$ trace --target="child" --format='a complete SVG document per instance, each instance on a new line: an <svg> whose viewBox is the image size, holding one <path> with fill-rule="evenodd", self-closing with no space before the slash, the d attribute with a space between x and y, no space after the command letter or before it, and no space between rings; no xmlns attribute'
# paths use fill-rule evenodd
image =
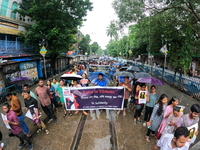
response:
<svg viewBox="0 0 200 150"><path fill-rule="evenodd" d="M176 123L180 117L181 117L182 113L180 113L180 109L182 108L175 106L173 110L173 113L168 117L167 124L163 132L161 133L164 134L173 134L176 128Z"/></svg>

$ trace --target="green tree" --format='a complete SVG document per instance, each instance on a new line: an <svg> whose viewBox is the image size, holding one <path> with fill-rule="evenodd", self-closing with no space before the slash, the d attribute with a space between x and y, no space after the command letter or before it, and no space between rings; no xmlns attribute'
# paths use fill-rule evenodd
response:
<svg viewBox="0 0 200 150"><path fill-rule="evenodd" d="M47 42L47 46L48 54L53 61L57 60L55 58L59 57L60 53L67 52L72 45L75 41L75 35L77 31L78 26L81 26L85 16L87 15L87 10L92 11L92 3L88 0L75 0L71 1L67 0L27 0L20 3L20 9L14 11L17 12L22 16L29 16L33 20L32 24L25 27L26 31L26 34L21 34L22 39L27 43L31 43L35 44L36 51L39 51L38 43L43 39ZM54 68L55 62L52 63Z"/></svg>
<svg viewBox="0 0 200 150"><path fill-rule="evenodd" d="M92 53L96 54L100 46L99 46L97 42L93 42L90 46L91 53L94 54Z"/></svg>
<svg viewBox="0 0 200 150"><path fill-rule="evenodd" d="M82 37L82 39L79 44L79 51L81 51L84 55L87 51L88 55L90 52L90 41L91 43L90 35L86 34L86 35Z"/></svg>

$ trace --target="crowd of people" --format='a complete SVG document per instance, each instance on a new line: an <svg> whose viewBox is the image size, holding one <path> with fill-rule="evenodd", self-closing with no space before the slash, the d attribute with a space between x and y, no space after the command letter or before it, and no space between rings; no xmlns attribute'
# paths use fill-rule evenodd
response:
<svg viewBox="0 0 200 150"><path fill-rule="evenodd" d="M127 76L121 76L115 77L114 73L120 70L120 66L112 65L116 62L105 60L100 60L98 65L108 65L108 73L112 81L117 80L117 86L124 87L125 91L124 98L123 111L120 110L116 111L117 115L123 114L124 118L126 115L127 106L129 102L134 113L133 118L133 124L136 125L141 122L143 127L147 128L145 140L150 143L150 137L156 139L156 145L153 149L170 150L175 149L184 150L188 150L191 143L188 140L190 133L187 128L199 122L200 107L197 103L191 106L189 114L183 114L183 107L179 106L179 99L174 96L169 100L169 97L165 94L158 96L155 85L151 85L150 90L148 90L148 86L143 83L137 83L135 79ZM66 74L76 74L82 76L82 80L66 80L60 79L58 83L55 78L45 81L41 79L38 81L38 85L35 90L35 95L30 89L28 85L23 86L22 96L24 99L24 104L26 109L26 113L29 112L33 118L33 124L37 125L38 128L37 133L43 132L46 134L50 134L44 122L40 119L41 113L40 106L48 118L47 124L54 120L54 124L59 122L55 114L62 109L64 118L67 115L71 116L71 115L80 113L77 111L73 112L71 111L67 111L62 90L63 87L72 87L103 86L103 87L108 86L107 82L103 80L104 73L99 73L97 79L93 83L87 78L88 72L87 64L79 63L81 64L76 63ZM7 92L6 99L11 103L3 103L3 109L8 119L3 121L8 124L11 128L9 136L16 136L21 141L17 148L21 148L27 141L30 150L33 150L33 145L30 140L31 134L29 129L24 120L24 112L23 114L21 103L17 96ZM140 91L146 91L146 104L139 104L139 95ZM98 68L94 66L91 72L99 72ZM89 115L89 111L84 110L81 112L85 115ZM145 115L142 121L141 115ZM193 133L198 135L198 132Z"/></svg>

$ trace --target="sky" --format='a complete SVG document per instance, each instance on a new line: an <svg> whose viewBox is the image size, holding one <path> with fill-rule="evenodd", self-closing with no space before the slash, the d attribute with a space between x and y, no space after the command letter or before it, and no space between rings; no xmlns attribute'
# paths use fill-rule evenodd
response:
<svg viewBox="0 0 200 150"><path fill-rule="evenodd" d="M105 49L110 39L110 37L107 37L106 32L106 28L108 27L111 20L117 20L117 16L115 13L113 8L112 7L112 1L114 0L91 0L91 1L93 4L93 9L92 11L88 11L88 14L86 18L88 20L84 22L83 25L80 30L84 35L89 34L91 38L92 42L98 42L102 49Z"/></svg>

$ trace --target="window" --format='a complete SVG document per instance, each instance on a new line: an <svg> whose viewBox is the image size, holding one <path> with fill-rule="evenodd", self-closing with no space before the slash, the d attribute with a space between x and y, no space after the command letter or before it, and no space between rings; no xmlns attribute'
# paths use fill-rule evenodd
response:
<svg viewBox="0 0 200 150"><path fill-rule="evenodd" d="M16 19L16 13L12 12L16 9L18 9L18 4L15 2L13 2L12 7L11 13L11 17L9 18Z"/></svg>
<svg viewBox="0 0 200 150"><path fill-rule="evenodd" d="M5 16L7 15L7 12L9 0L2 0L1 8L0 11L0 15Z"/></svg>

